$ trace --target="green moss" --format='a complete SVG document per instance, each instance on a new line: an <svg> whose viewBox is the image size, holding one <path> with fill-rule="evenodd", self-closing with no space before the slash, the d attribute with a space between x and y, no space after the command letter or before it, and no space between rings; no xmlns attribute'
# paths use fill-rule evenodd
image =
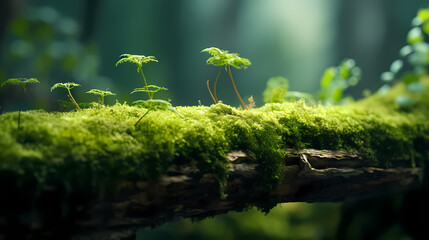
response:
<svg viewBox="0 0 429 240"><path fill-rule="evenodd" d="M64 182L67 188L88 190L98 192L123 180L155 180L165 173L172 163L179 164L196 163L203 173L212 173L219 179L221 194L226 182L229 163L225 155L231 150L243 150L258 161L263 177L261 187L267 190L274 189L282 179L284 172L284 164L283 159L287 148L343 149L349 151L358 151L364 153L373 160L373 166L388 166L396 158L408 158L411 164L423 165L428 158L429 134L429 92L424 93L419 104L404 111L396 107L394 99L396 93L404 88L400 84L385 96L375 96L347 106L317 107L309 107L302 101L294 103L273 103L249 111L237 109L221 104L211 106L177 107L183 118L169 111L152 111L135 128L134 123L147 109L120 104L109 107L88 108L80 112L61 112L49 113L42 111L30 111L21 113L21 129L17 128L17 112L0 115L0 172L15 176L16 182L36 179L39 183L52 182Z"/></svg>

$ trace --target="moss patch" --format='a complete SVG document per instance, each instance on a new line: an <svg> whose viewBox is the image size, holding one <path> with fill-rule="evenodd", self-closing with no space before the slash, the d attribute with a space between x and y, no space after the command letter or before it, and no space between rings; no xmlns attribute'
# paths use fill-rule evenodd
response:
<svg viewBox="0 0 429 240"><path fill-rule="evenodd" d="M283 159L287 148L343 149L349 151L358 150L373 159L373 166L388 166L395 158L408 158L411 164L423 165L428 156L429 136L429 92L421 94L419 104L405 111L398 109L394 102L394 96L405 88L401 84L384 96L374 96L350 105L326 107L321 106L311 107L302 102L268 104L260 108L247 111L220 104L210 106L176 107L183 117L168 111L151 111L135 128L134 123L147 109L120 104L109 107L102 107L85 109L81 112L61 112L49 113L42 111L29 111L21 113L21 128L17 128L17 112L0 115L0 173L15 176L18 182L36 178L39 183L52 182L63 182L67 188L97 191L113 186L116 182L126 180L156 180L164 173L172 163L179 164L196 163L203 173L213 173L219 180L221 190L225 187L228 171L228 161L225 155L232 150L242 150L259 161L263 175L262 187L268 190L274 189L282 179L284 172L284 164Z"/></svg>

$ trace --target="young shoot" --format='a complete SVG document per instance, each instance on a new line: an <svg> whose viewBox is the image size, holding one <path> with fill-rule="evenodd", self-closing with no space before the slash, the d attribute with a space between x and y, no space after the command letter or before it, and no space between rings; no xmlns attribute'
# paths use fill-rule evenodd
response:
<svg viewBox="0 0 429 240"><path fill-rule="evenodd" d="M58 83L54 84L51 88L51 93L54 89L59 88L63 88L67 89L68 93L68 96L71 101L75 104L76 108L80 111L82 111L78 104L73 97L70 90L75 87L78 86L82 86L79 84L77 84L73 82L68 82L66 83Z"/></svg>
<svg viewBox="0 0 429 240"><path fill-rule="evenodd" d="M41 83L35 78L13 78L7 80L0 85L0 87L8 86L13 85L18 85L22 87L22 91L21 95L25 94L27 90L26 89L26 84L31 83ZM17 125L18 123L18 129L20 129L20 120L21 112L21 108L20 106L18 113L18 120ZM21 97L22 99L22 96Z"/></svg>
<svg viewBox="0 0 429 240"><path fill-rule="evenodd" d="M177 114L182 117L184 117L183 115L174 108L170 102L164 100L156 99L150 99L148 100L139 100L134 102L135 105L138 105L148 109L138 120L134 125L135 127L150 111L157 110L163 110L170 111Z"/></svg>
<svg viewBox="0 0 429 240"><path fill-rule="evenodd" d="M213 56L209 58L205 63L220 67L217 77L215 81L214 86L213 93L211 92L208 81L207 84L208 88L211 95L215 103L218 103L218 99L216 93L216 89L217 83L221 73L222 67L225 67L229 75L233 85L235 91L240 101L245 109L249 109L244 102L241 97L238 91L234 81L232 75L230 67L231 66L237 69L242 69L240 68L246 69L252 63L248 59L239 57L238 53L230 53L226 50L221 50L215 47L211 47L202 50L202 52L206 52Z"/></svg>
<svg viewBox="0 0 429 240"><path fill-rule="evenodd" d="M137 72L140 72L143 78L149 99L152 99L152 97L150 93L148 84L142 69L143 64L150 62L158 62L155 58L154 56L135 55L127 54L123 54L120 56L120 60L116 63L116 67L117 66L122 63L128 62L133 63L137 65Z"/></svg>
<svg viewBox="0 0 429 240"><path fill-rule="evenodd" d="M106 89L106 91L101 90L97 89L92 89L88 91L85 93L98 95L100 96L100 100L99 100L102 105L104 105L104 97L110 95L116 95L116 94L111 92Z"/></svg>

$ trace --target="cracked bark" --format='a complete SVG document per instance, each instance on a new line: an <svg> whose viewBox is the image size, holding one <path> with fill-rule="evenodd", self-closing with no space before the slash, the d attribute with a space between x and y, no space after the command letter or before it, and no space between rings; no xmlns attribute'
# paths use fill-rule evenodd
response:
<svg viewBox="0 0 429 240"><path fill-rule="evenodd" d="M258 163L240 151L227 154L231 164L231 169L226 190L227 198L222 200L219 194L218 185L214 176L206 174L201 177L198 170L195 166L173 166L163 178L158 183L144 182L127 182L122 184L120 193L115 197L98 201L88 208L86 219L76 223L81 231L72 237L75 239L133 239L136 230L141 227L154 226L183 217L200 218L225 213L229 211L241 211L251 206L263 206L287 202L310 202L341 201L364 198L370 198L415 188L420 186L421 168L406 168L406 161L394 161L398 164L388 169L374 167L368 159L357 153L308 149L300 151L289 150L285 160L285 178L276 190L269 192L257 188L261 177L257 169Z"/></svg>

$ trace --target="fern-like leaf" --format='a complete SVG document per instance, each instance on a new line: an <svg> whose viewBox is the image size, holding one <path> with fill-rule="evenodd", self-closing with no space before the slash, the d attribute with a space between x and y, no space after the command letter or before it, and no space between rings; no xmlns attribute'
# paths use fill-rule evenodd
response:
<svg viewBox="0 0 429 240"><path fill-rule="evenodd" d="M138 100L133 102L134 105L137 105L146 108L150 110L165 110L173 112L177 114L182 117L185 117L179 112L178 112L176 108L172 106L173 105L169 102L164 100L158 99L151 99L147 100Z"/></svg>
<svg viewBox="0 0 429 240"><path fill-rule="evenodd" d="M162 90L168 90L168 89L164 87L160 87L155 85L148 85L146 89L146 87L140 88L135 88L131 93L131 94L139 92L144 92L155 93Z"/></svg>
<svg viewBox="0 0 429 240"><path fill-rule="evenodd" d="M82 85L72 82L68 82L66 83L58 83L54 84L51 88L51 93L54 89L59 88L64 88L69 90L77 86L81 86Z"/></svg>
<svg viewBox="0 0 429 240"><path fill-rule="evenodd" d="M31 83L41 83L35 78L12 78L7 80L0 85L2 87L10 85L19 85L23 87L24 92L26 92L26 84Z"/></svg>
<svg viewBox="0 0 429 240"><path fill-rule="evenodd" d="M105 91L97 89L92 89L88 91L85 93L98 95L102 96L115 95L117 94L113 93L112 92L107 90Z"/></svg>
<svg viewBox="0 0 429 240"><path fill-rule="evenodd" d="M116 66L123 63L128 62L136 64L138 67L137 71L139 71L139 68L142 67L143 64L153 61L154 62L158 62L154 56L135 55L129 54L123 54L120 56L120 60L116 63Z"/></svg>
<svg viewBox="0 0 429 240"><path fill-rule="evenodd" d="M225 50L221 50L215 47L211 47L209 48L203 49L202 52L206 52L213 56L209 58L208 58L206 62L208 64L214 65L217 66L227 66L229 65L238 69L244 68L244 69L248 67L251 63L249 59L239 57L239 54L235 53L229 53L229 51Z"/></svg>

